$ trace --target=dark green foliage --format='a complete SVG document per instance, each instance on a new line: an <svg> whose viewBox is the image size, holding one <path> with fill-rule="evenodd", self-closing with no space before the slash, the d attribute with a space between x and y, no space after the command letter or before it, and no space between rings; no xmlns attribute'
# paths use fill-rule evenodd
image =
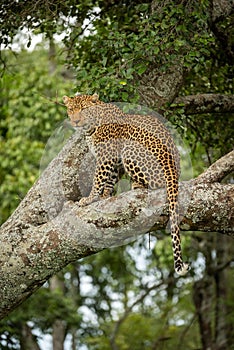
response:
<svg viewBox="0 0 234 350"><path fill-rule="evenodd" d="M47 52L42 50L37 50L30 54L26 52L14 55L9 52L5 52L4 55L8 62L8 68L1 80L0 108L1 112L0 127L0 139L1 143L0 164L0 200L1 204L0 213L0 221L4 222L11 212L14 210L38 176L40 165L40 160L43 154L45 145L55 127L66 118L65 108L56 104L57 94L61 97L67 90L71 84L64 81L61 70L55 71L52 76L48 74L50 64Z"/></svg>
<svg viewBox="0 0 234 350"><path fill-rule="evenodd" d="M152 3L124 3L123 7L116 5L101 8L100 13L93 18L90 24L90 34L73 42L70 54L71 63L77 67L78 90L89 92L101 91L105 98L111 100L130 101L134 102L139 99L138 85L141 75L155 69L160 74L171 69L175 64L190 69L203 63L210 54L210 49L214 43L214 39L208 27L207 20L209 15L208 8L208 3L192 2L186 7L182 1L177 3L167 2L165 6L158 6L154 9ZM79 29L73 31L72 35L79 38ZM67 37L65 42L69 46L71 42L71 37ZM96 79L92 79L94 75Z"/></svg>

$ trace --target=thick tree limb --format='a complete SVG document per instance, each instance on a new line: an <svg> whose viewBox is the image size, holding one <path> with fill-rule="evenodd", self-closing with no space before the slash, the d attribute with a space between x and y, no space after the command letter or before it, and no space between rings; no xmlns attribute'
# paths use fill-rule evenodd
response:
<svg viewBox="0 0 234 350"><path fill-rule="evenodd" d="M182 96L175 99L171 108L177 108L183 106L185 114L189 114L214 113L234 113L234 96L225 94L198 94L196 95Z"/></svg>
<svg viewBox="0 0 234 350"><path fill-rule="evenodd" d="M81 209L76 201L81 197L82 188L79 184L81 171L87 156L87 147L81 134L76 133L44 172L39 180L32 188L16 210L0 230L0 318L5 316L43 284L48 278L71 262L106 248L125 244L139 235L152 230L165 228L168 221L168 210L166 200L166 194L164 189L150 192L143 190L129 191L118 196L94 203ZM209 176L201 177L193 181L181 183L180 200L184 211L180 229L187 230L217 231L234 237L234 186L230 184L226 185L211 181ZM222 163L225 169L226 160L231 161L232 153L221 159L217 168L221 169ZM90 181L86 174L84 185Z"/></svg>
<svg viewBox="0 0 234 350"><path fill-rule="evenodd" d="M208 183L219 182L225 178L225 176L233 172L234 172L234 150L222 157L213 164L196 179L196 182L204 182Z"/></svg>

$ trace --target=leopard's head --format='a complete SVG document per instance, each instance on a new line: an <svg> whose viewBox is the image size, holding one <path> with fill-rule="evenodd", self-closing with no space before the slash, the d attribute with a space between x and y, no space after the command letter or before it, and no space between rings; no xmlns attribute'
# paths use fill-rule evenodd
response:
<svg viewBox="0 0 234 350"><path fill-rule="evenodd" d="M91 113L89 118L87 117L87 113L82 113L83 111L87 109L98 105L103 103L99 100L99 96L96 94L92 94L94 95L78 95L74 97L63 96L63 101L65 105L67 108L67 113L70 119L71 123L72 126L76 128L77 127L81 127L91 123L95 121L92 120L92 113Z"/></svg>

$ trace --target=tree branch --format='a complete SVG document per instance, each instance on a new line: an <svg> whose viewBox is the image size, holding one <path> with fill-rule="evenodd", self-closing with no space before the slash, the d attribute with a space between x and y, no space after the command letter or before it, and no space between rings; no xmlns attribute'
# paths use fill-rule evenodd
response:
<svg viewBox="0 0 234 350"><path fill-rule="evenodd" d="M88 186L93 174L87 174L87 147L82 134L75 133L56 158L51 162L38 181L31 189L14 213L0 229L0 318L5 316L43 284L50 277L71 262L106 248L125 244L131 240L136 239L139 234L166 227L168 220L168 209L165 189L160 189L156 191L138 190L126 192L114 197L94 203L81 209L76 201L83 195L80 176L82 167L86 168L85 183ZM211 183L201 176L197 181L192 180L180 184L180 201L182 210L181 217L181 230L190 230L216 231L234 236L234 186L230 184ZM226 161L221 160L220 167L222 162L225 168Z"/></svg>
<svg viewBox="0 0 234 350"><path fill-rule="evenodd" d="M205 183L219 182L224 179L225 176L233 172L234 170L234 150L222 157L213 164L204 172L200 175L198 177L196 180L198 182L207 182Z"/></svg>
<svg viewBox="0 0 234 350"><path fill-rule="evenodd" d="M226 94L197 94L199 95L194 95L177 97L174 101L172 106L169 108L177 108L183 106L186 114L191 114L214 113L234 113L234 96Z"/></svg>

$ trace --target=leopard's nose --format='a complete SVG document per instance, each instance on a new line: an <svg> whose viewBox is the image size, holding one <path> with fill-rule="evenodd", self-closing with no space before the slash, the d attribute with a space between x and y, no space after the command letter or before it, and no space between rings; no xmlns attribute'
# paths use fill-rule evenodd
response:
<svg viewBox="0 0 234 350"><path fill-rule="evenodd" d="M75 120L76 121L72 121L72 123L71 123L73 127L74 128L78 128L79 126L79 121Z"/></svg>

